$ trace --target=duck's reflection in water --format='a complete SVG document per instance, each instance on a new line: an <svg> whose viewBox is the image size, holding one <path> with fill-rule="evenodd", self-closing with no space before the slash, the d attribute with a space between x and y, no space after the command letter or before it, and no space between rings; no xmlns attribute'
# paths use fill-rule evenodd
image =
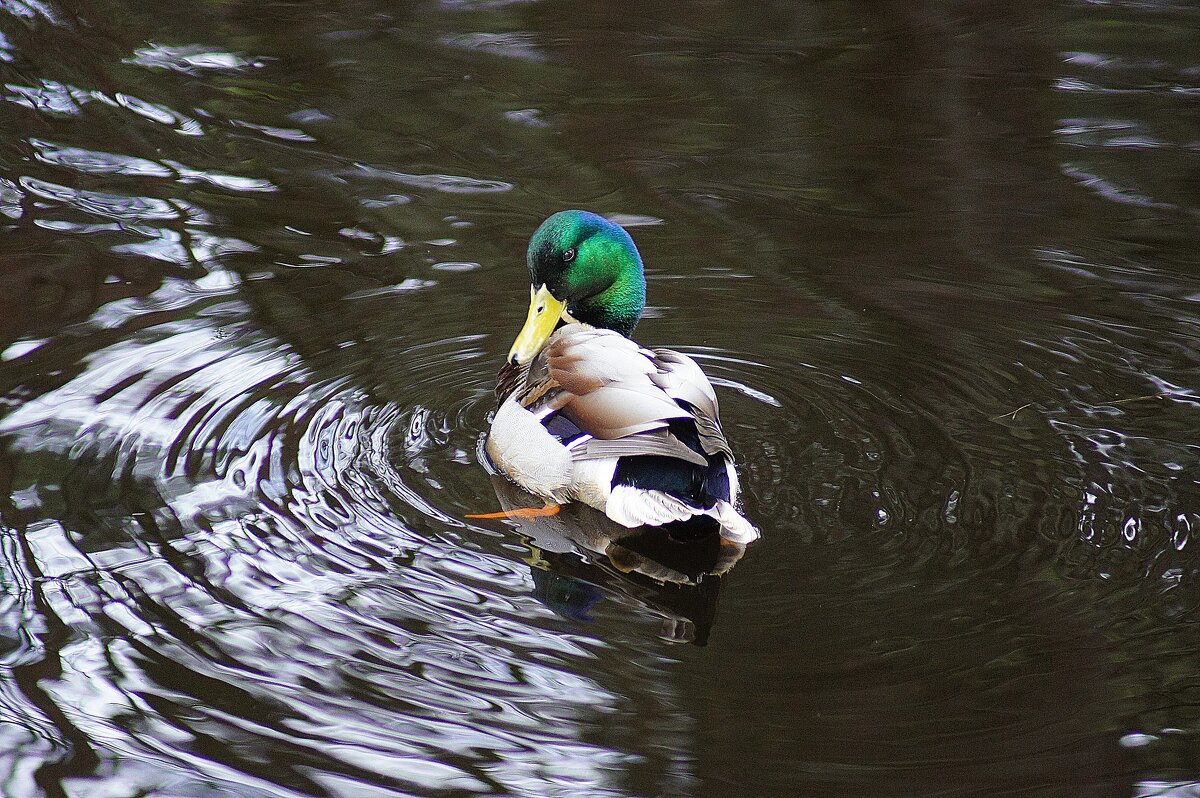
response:
<svg viewBox="0 0 1200 798"><path fill-rule="evenodd" d="M722 579L743 556L746 547L713 534L695 541L677 541L657 527L626 528L610 520L603 513L576 501L565 505L554 515L507 519L527 543L535 596L560 615L583 623L591 620L591 610L608 595L632 601L663 618L661 637L669 641L705 645L714 622ZM539 501L501 476L493 474L492 483L502 509L507 512L537 505Z"/></svg>

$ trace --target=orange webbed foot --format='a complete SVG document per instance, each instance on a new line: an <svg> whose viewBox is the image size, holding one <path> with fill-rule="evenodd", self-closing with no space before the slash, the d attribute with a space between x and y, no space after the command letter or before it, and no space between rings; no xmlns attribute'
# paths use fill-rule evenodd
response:
<svg viewBox="0 0 1200 798"><path fill-rule="evenodd" d="M506 519L513 520L527 518L548 517L560 513L561 506L553 503L546 503L542 508L521 508L485 514L467 514L465 518L478 519Z"/></svg>

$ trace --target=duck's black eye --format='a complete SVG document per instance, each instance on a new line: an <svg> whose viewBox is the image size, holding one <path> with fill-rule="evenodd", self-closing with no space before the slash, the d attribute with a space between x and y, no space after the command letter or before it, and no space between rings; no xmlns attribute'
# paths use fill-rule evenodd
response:
<svg viewBox="0 0 1200 798"><path fill-rule="evenodd" d="M576 256L576 248L571 248L566 250L563 254L563 262L568 263L572 262Z"/></svg>

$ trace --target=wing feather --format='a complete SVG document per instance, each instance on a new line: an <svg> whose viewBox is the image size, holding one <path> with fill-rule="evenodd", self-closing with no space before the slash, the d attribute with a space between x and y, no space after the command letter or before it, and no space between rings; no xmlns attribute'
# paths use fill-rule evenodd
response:
<svg viewBox="0 0 1200 798"><path fill-rule="evenodd" d="M709 454L721 453L732 459L732 452L720 427L718 402L711 382L692 358L669 349L654 349L653 354L657 369L654 380L672 399L685 403L696 410L693 415L702 448Z"/></svg>
<svg viewBox="0 0 1200 798"><path fill-rule="evenodd" d="M596 390L582 396L577 395L561 411L582 430L602 439L615 439L665 427L668 419L691 417L686 411L664 395L653 395L637 388L632 388L619 384L612 384L600 390Z"/></svg>
<svg viewBox="0 0 1200 798"><path fill-rule="evenodd" d="M703 415L715 421L719 416L718 404L715 392L708 378L692 358L669 349L653 349L652 352L656 369L655 383L674 399L682 400L693 406Z"/></svg>
<svg viewBox="0 0 1200 798"><path fill-rule="evenodd" d="M506 392L517 392L521 404L541 418L559 411L592 439L573 447L573 459L582 460L649 454L670 456L698 465L705 465L704 458L666 431L672 419L693 419L702 449L708 454L732 455L720 426L715 392L706 376L692 358L669 349L644 349L615 331L599 329L580 324L567 324L556 331L541 352L517 377L507 365L501 375Z"/></svg>
<svg viewBox="0 0 1200 798"><path fill-rule="evenodd" d="M613 440L591 439L571 450L574 461L645 455L655 455L673 457L702 467L707 465L707 461L665 430L656 430Z"/></svg>

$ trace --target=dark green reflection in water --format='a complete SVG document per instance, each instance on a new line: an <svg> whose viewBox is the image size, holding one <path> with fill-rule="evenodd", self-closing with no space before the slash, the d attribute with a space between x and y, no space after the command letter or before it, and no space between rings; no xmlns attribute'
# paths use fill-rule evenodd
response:
<svg viewBox="0 0 1200 798"><path fill-rule="evenodd" d="M669 7L563 2L70 4L16 0L0 5L0 255L3 531L0 545L0 793L16 796L351 796L1198 795L1196 702L1197 332L1199 13L1175 3L685 3ZM618 540L586 513L559 527L470 526L462 516L512 501L476 461L496 368L524 314L524 240L547 213L582 205L629 223L647 262L652 312L637 337L693 353L716 380L754 518L765 533L736 566L710 551L683 563L652 540Z"/></svg>

